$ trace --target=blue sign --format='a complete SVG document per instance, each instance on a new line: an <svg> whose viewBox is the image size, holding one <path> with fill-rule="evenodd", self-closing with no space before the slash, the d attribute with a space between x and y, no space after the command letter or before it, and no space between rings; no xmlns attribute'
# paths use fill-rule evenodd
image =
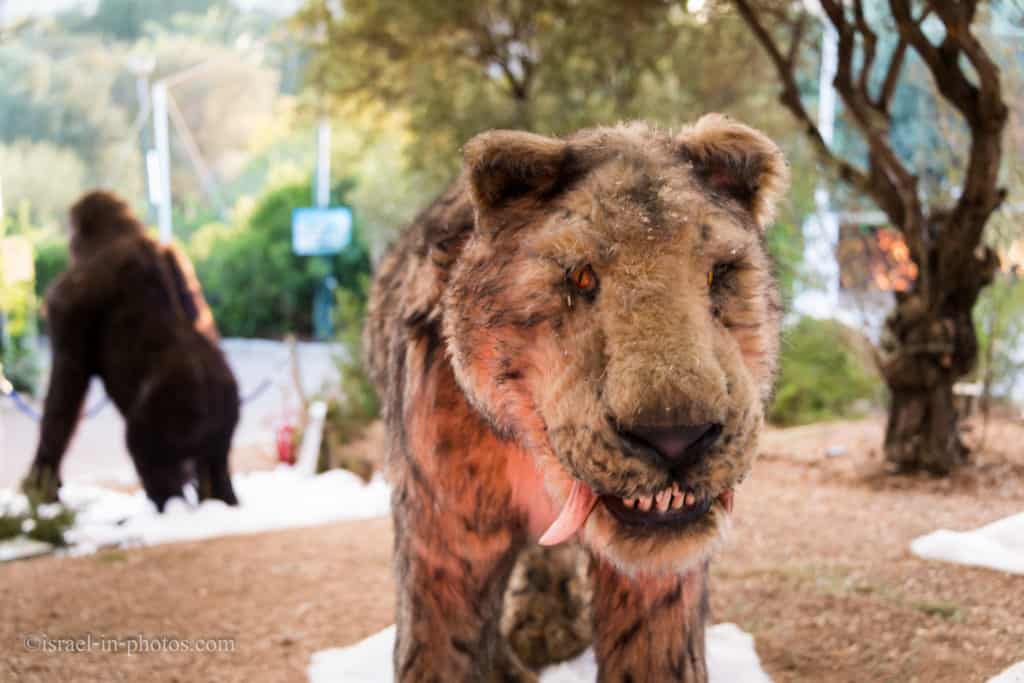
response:
<svg viewBox="0 0 1024 683"><path fill-rule="evenodd" d="M337 253L346 247L351 240L352 226L352 213L349 207L338 207L329 209L307 208L294 209L292 216L292 235L293 251L299 255L324 255Z"/></svg>

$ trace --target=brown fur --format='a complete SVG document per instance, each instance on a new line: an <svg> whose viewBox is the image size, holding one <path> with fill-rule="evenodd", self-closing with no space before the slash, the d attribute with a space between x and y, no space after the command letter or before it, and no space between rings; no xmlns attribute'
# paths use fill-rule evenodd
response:
<svg viewBox="0 0 1024 683"><path fill-rule="evenodd" d="M46 309L53 353L53 363L35 460L25 485L51 499L56 498L60 463L76 425L91 376L100 376L110 397L125 418L127 444L146 493L159 509L194 476L198 479L200 498L218 498L233 505L236 501L228 472L227 457L239 412L237 384L218 346L216 326L188 258L175 248L157 244L145 235L141 225L121 198L105 191L86 194L71 210L71 264L46 293Z"/></svg>
<svg viewBox="0 0 1024 683"><path fill-rule="evenodd" d="M656 492L675 482L710 499L739 484L751 466L775 367L780 307L762 237L786 181L786 166L776 147L759 132L712 114L674 137L641 124L582 131L564 140L503 130L482 134L465 146L465 173L404 234L380 265L371 297L367 344L371 371L384 399L393 482L399 588L395 666L400 681L533 680L514 661L497 628L502 596L519 551L551 523L576 479L600 494L624 498ZM728 514L717 501L704 517L684 529L641 531L620 525L599 502L579 535L594 558L594 628L602 680L705 680L703 637L708 556L728 527ZM713 448L683 473L623 450L615 428L720 422L724 432ZM592 291L574 289L568 274L589 264L599 282Z"/></svg>

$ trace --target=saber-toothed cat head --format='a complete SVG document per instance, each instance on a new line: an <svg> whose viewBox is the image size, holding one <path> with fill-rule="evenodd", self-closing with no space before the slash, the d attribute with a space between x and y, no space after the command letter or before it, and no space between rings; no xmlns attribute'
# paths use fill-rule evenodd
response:
<svg viewBox="0 0 1024 683"><path fill-rule="evenodd" d="M709 115L675 135L640 124L585 130L563 140L507 130L476 136L465 148L465 172L475 210L475 226L452 266L442 299L443 329L458 382L472 402L498 432L516 439L531 453L544 476L545 492L561 511L540 542L558 543L580 530L585 543L627 571L683 571L708 553L727 526L735 489L750 469L776 367L781 306L763 236L787 183L787 166L777 146L761 133L719 115Z"/></svg>

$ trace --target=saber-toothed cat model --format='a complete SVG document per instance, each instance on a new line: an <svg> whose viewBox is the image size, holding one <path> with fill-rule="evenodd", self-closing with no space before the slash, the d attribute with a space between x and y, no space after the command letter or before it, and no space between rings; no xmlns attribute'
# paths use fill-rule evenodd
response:
<svg viewBox="0 0 1024 683"><path fill-rule="evenodd" d="M506 583L521 550L529 543L557 544L577 536L592 557L594 643L602 681L704 681L708 557L727 529L737 487L751 467L776 366L780 305L763 236L787 183L787 166L778 148L763 134L721 116L709 115L675 135L641 124L584 130L563 139L505 130L483 133L466 144L463 174L412 223L379 266L371 299L367 338L370 366L385 405L396 539L397 605L396 681L535 681L500 635L499 620Z"/></svg>

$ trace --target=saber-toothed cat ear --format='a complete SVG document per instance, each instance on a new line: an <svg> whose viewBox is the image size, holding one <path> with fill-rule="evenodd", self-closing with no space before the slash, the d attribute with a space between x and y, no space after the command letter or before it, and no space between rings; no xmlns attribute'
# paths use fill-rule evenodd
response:
<svg viewBox="0 0 1024 683"><path fill-rule="evenodd" d="M696 176L711 192L730 198L751 212L761 230L765 230L774 219L777 206L789 185L789 167L779 147L762 133L719 114L709 114L702 117L693 125L684 129L677 137L680 152L685 160L692 164Z"/></svg>
<svg viewBox="0 0 1024 683"><path fill-rule="evenodd" d="M468 173L474 203L478 209L498 208L511 201L529 195L543 195L551 191L567 173L572 157L568 144L563 140L525 132L501 130L494 130L477 135L467 143L464 149L464 167Z"/></svg>

